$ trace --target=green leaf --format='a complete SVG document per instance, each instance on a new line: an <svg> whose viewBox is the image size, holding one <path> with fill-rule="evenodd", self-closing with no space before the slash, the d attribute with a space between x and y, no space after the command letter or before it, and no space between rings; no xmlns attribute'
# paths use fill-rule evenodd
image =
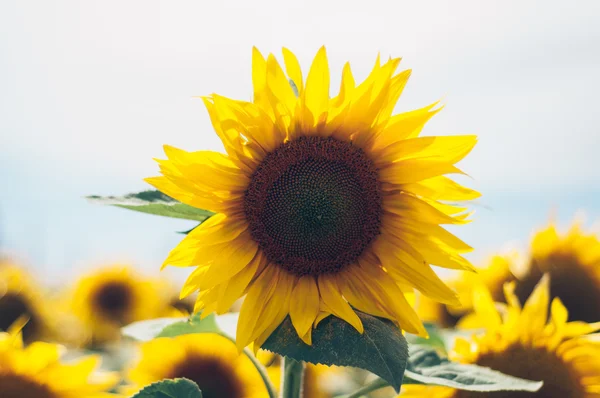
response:
<svg viewBox="0 0 600 398"><path fill-rule="evenodd" d="M197 384L190 380L183 378L178 378L176 379L167 379L151 384L147 386L131 397L132 398L202 398L202 394Z"/></svg>
<svg viewBox="0 0 600 398"><path fill-rule="evenodd" d="M189 319L185 317L181 317L179 318L160 318L135 322L121 328L121 334L138 341L150 341L163 331L164 328L172 324L180 322L184 322Z"/></svg>
<svg viewBox="0 0 600 398"><path fill-rule="evenodd" d="M201 320L199 312L188 318L184 317L174 318L163 318L141 321L130 324L121 329L121 334L139 341L148 341L158 337L172 337L184 334L201 333L216 333L223 334L215 321L215 315L212 314Z"/></svg>
<svg viewBox="0 0 600 398"><path fill-rule="evenodd" d="M320 322L317 328L312 331L312 346L306 345L298 336L288 316L264 344L262 348L296 360L301 360L305 362L357 367L371 371L385 380L398 391L402 382L404 371L407 365L408 353L407 342L398 328L389 321L356 311L364 326L364 333L360 334L350 324L339 318L330 316Z"/></svg>
<svg viewBox="0 0 600 398"><path fill-rule="evenodd" d="M475 365L454 363L442 357L431 347L410 346L410 355L403 384L421 384L445 386L463 390L482 392L501 391L505 390L534 392L539 390L543 383L539 381L532 381L510 376L488 368Z"/></svg>
<svg viewBox="0 0 600 398"><path fill-rule="evenodd" d="M215 321L215 315L210 313L205 319L200 319L200 312L191 316L189 320L181 322L176 322L165 327L156 337L173 337L186 334L201 333L217 333L221 334L221 331Z"/></svg>
<svg viewBox="0 0 600 398"><path fill-rule="evenodd" d="M214 213L210 211L196 208L182 203L168 196L157 190L148 190L140 192L128 194L124 196L108 196L104 197L95 195L85 197L91 202L95 203L115 206L145 213L174 218L193 220L202 222L213 215Z"/></svg>

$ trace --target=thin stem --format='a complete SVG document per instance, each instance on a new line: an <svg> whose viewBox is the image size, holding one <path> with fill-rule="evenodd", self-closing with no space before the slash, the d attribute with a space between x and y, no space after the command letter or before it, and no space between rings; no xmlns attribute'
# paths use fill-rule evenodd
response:
<svg viewBox="0 0 600 398"><path fill-rule="evenodd" d="M389 382L388 384L384 379L378 378L369 384L352 393L349 395L342 397L345 398L358 398L376 390L389 386Z"/></svg>
<svg viewBox="0 0 600 398"><path fill-rule="evenodd" d="M302 392L304 372L304 365L301 361L297 361L291 358L284 357L282 363L282 367L281 369L283 373L281 391L281 398L302 398Z"/></svg>
<svg viewBox="0 0 600 398"><path fill-rule="evenodd" d="M269 397L270 398L277 398L277 394L275 389L268 376L267 370L250 351L246 348L243 353L252 361L259 373L265 384Z"/></svg>

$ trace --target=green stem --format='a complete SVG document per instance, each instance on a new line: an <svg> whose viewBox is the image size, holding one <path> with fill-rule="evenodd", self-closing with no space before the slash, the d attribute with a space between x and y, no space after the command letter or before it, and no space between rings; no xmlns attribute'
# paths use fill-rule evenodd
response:
<svg viewBox="0 0 600 398"><path fill-rule="evenodd" d="M349 395L342 397L345 398L359 398L369 393L382 388L390 386L384 379L378 378L369 384L354 392Z"/></svg>
<svg viewBox="0 0 600 398"><path fill-rule="evenodd" d="M243 353L253 362L265 384L269 397L270 398L277 398L277 394L275 389L268 376L267 370L250 351L246 348Z"/></svg>
<svg viewBox="0 0 600 398"><path fill-rule="evenodd" d="M282 364L282 371L283 373L281 391L281 398L302 398L302 392L304 372L304 365L301 361L297 361L291 358L285 357L284 356Z"/></svg>

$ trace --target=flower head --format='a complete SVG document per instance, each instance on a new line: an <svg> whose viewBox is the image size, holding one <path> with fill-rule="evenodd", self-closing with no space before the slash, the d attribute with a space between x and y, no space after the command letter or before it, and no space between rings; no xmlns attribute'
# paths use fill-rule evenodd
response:
<svg viewBox="0 0 600 398"><path fill-rule="evenodd" d="M239 354L234 344L231 340L216 334L204 333L200 334L181 335L173 338L157 338L141 345L141 357L137 363L133 365L129 372L129 379L134 385L126 389L132 393L149 384L168 378L177 378L184 377L195 382L202 392L202 396L206 398L218 398L222 397L237 398L264 398L268 396L264 381L252 361L244 354Z"/></svg>
<svg viewBox="0 0 600 398"><path fill-rule="evenodd" d="M167 307L166 297L159 288L161 284L156 281L144 278L129 267L121 266L113 266L100 269L81 278L75 285L70 304L73 312L83 325L84 333L92 344L101 344L115 340L120 337L120 328L132 322L163 316Z"/></svg>
<svg viewBox="0 0 600 398"><path fill-rule="evenodd" d="M426 122L439 111L436 103L410 112L391 115L411 71L395 72L401 59L390 59L382 65L378 59L366 81L356 84L349 65L344 67L339 94L330 99L330 76L325 48L319 49L305 81L296 58L290 51L283 49L286 74L272 54L266 59L254 48L252 64L254 100L250 102L232 100L216 94L203 98L214 128L225 146L226 154L207 151L188 152L165 145L167 160L158 160L163 176L146 179L162 192L189 205L218 213L193 230L170 254L164 265L195 266L182 291L183 296L199 290L196 309L203 309L203 317L213 312L224 313L236 299L247 294L241 309L236 340L240 348L254 341L259 347L288 314L298 334L307 344L311 344L311 330L317 321L328 315L341 317L362 333L363 326L354 309L392 320L408 332L426 335L425 329L403 294L415 288L435 300L458 305L457 296L437 276L429 264L456 269L471 269L470 263L459 254L472 249L440 225L467 223L466 208L445 202L477 198L479 194L450 180L444 174L461 172L454 165L470 152L476 141L474 136L418 137Z"/></svg>
<svg viewBox="0 0 600 398"><path fill-rule="evenodd" d="M559 298L554 298L550 306L549 279L546 275L540 281L523 307L514 293L514 283L506 284L505 290L507 306L494 302L489 291L481 286L476 288L473 295L475 314L486 327L485 334L473 336L472 340L458 339L449 357L460 362L488 367L509 375L532 380L543 380L543 387L536 393L508 391L492 393L476 393L440 387L408 387L405 396L420 397L426 395L437 398L461 398L490 396L508 398L536 396L547 398L588 398L597 397L600 390L600 340L598 335L587 335L600 329L600 323L590 324L579 321L568 322L568 312Z"/></svg>
<svg viewBox="0 0 600 398"><path fill-rule="evenodd" d="M23 337L26 342L45 339L53 337L55 330L53 322L46 305L47 301L42 297L41 288L37 285L29 274L23 269L13 264L7 262L0 267L0 331L6 331L15 322L21 317L25 317L29 320L24 326L22 332Z"/></svg>
<svg viewBox="0 0 600 398"><path fill-rule="evenodd" d="M572 319L588 322L600 321L600 240L597 234L587 233L581 229L580 224L574 224L567 233L559 233L555 225L551 224L546 228L538 232L532 240L530 258L525 270L525 275L518 281L515 293L521 300L528 295L544 273L551 275L550 290L551 297L559 297L568 310Z"/></svg>
<svg viewBox="0 0 600 398"><path fill-rule="evenodd" d="M21 333L12 331L11 333L0 333L0 396L4 398L22 398L26 397L47 398L108 398L113 396L104 392L114 386L118 381L117 375L110 373L93 373L99 362L99 357L91 356L68 364L60 362L61 347L54 344L35 342L24 348Z"/></svg>

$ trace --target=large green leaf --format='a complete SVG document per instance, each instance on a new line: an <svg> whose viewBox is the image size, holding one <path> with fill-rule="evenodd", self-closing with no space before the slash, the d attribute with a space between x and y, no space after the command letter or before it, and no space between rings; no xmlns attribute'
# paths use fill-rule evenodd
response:
<svg viewBox="0 0 600 398"><path fill-rule="evenodd" d="M108 196L104 197L95 195L85 197L93 203L115 206L141 212L168 217L198 221L202 222L214 214L213 212L193 207L182 203L156 190L149 190L140 192L128 194L124 196Z"/></svg>
<svg viewBox="0 0 600 398"><path fill-rule="evenodd" d="M500 391L505 390L534 392L539 390L543 383L539 381L532 381L506 375L488 368L475 365L455 363L441 357L436 350L429 347L411 346L408 364L405 374L404 384L421 384L445 386L463 390L483 392Z"/></svg>
<svg viewBox="0 0 600 398"><path fill-rule="evenodd" d="M178 378L173 380L167 379L151 384L147 386L131 397L132 398L202 398L201 392L198 386L193 381L183 378Z"/></svg>
<svg viewBox="0 0 600 398"><path fill-rule="evenodd" d="M312 330L312 346L307 345L298 337L289 317L277 328L264 344L262 348L296 360L301 360L306 362L357 367L371 371L385 380L398 391L402 382L404 371L407 365L408 353L407 342L398 328L388 321L359 312L357 312L364 326L364 333L360 334L351 325L337 317L331 316L321 321L316 329Z"/></svg>

